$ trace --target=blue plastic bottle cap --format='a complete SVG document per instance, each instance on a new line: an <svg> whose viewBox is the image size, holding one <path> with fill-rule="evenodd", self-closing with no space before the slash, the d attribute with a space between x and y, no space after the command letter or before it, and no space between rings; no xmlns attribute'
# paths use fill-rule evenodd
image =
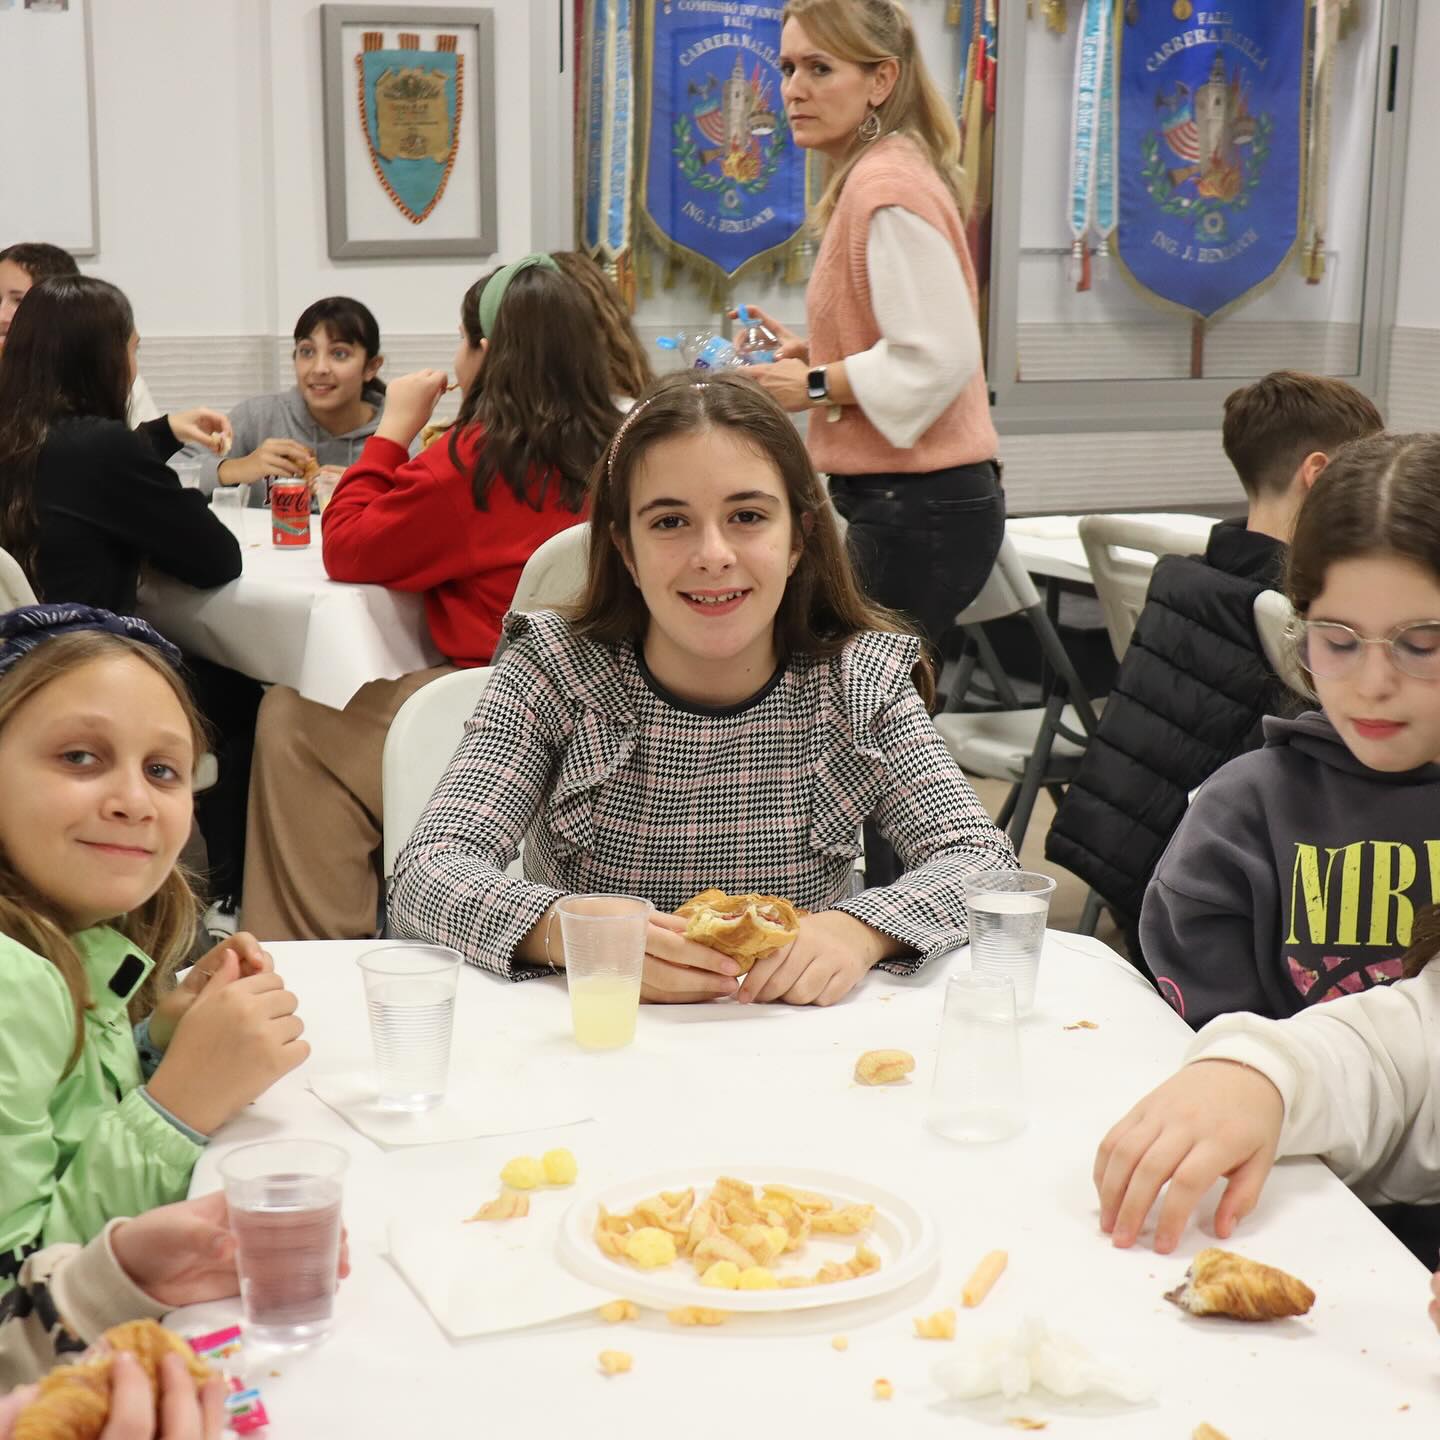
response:
<svg viewBox="0 0 1440 1440"><path fill-rule="evenodd" d="M742 304L737 307L737 317L742 324L747 325L751 323L751 317L746 306Z"/></svg>
<svg viewBox="0 0 1440 1440"><path fill-rule="evenodd" d="M656 338L656 343L659 348L670 350L678 350L680 347L680 342L674 337L662 335Z"/></svg>

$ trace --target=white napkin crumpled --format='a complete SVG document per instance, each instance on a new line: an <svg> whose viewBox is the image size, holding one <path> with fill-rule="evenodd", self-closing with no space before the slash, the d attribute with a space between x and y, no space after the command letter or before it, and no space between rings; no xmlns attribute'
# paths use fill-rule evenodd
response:
<svg viewBox="0 0 1440 1440"><path fill-rule="evenodd" d="M1135 1405L1152 1399L1155 1387L1135 1371L1102 1363L1071 1336L1052 1330L1039 1318L1029 1317L1015 1331L980 1341L953 1358L937 1363L931 1376L951 1399L967 1400L999 1393L1009 1400L1039 1386L1062 1398L1076 1398L1090 1394L1106 1394Z"/></svg>

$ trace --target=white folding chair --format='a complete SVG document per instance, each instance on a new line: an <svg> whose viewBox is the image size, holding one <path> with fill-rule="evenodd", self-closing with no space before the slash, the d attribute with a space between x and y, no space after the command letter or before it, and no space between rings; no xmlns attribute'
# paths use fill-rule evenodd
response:
<svg viewBox="0 0 1440 1440"><path fill-rule="evenodd" d="M1099 514L1082 516L1077 527L1117 661L1124 656L1147 594L1155 560L1167 554L1204 554L1206 538L1155 519L1129 515Z"/></svg>
<svg viewBox="0 0 1440 1440"><path fill-rule="evenodd" d="M6 611L37 603L37 597L22 567L8 551L0 547L0 611Z"/></svg>
<svg viewBox="0 0 1440 1440"><path fill-rule="evenodd" d="M1283 592L1271 589L1260 592L1254 601L1253 614L1257 633L1265 656L1272 669L1288 688L1303 696L1312 696L1308 674L1300 663L1299 652L1291 634L1296 612Z"/></svg>
<svg viewBox="0 0 1440 1440"><path fill-rule="evenodd" d="M525 612L571 604L580 598L586 580L591 527L587 521L570 527L547 539L531 554L522 571L510 609Z"/></svg>
<svg viewBox="0 0 1440 1440"><path fill-rule="evenodd" d="M1011 538L1006 536L984 590L955 620L972 638L983 639L977 627L1014 615L1022 616L1031 627L1050 673L1043 706L966 712L948 710L936 716L935 726L958 764L968 775L1010 781L1011 789L997 819L1018 851L1042 785L1058 799L1061 786L1073 776L1096 722L1096 712ZM966 687L958 682L950 688L951 704L959 703Z"/></svg>
<svg viewBox="0 0 1440 1440"><path fill-rule="evenodd" d="M460 670L432 681L406 699L390 724L382 754L382 795L383 815L382 870L387 890L398 853L409 838L462 737L464 725L474 711L493 673L489 666Z"/></svg>

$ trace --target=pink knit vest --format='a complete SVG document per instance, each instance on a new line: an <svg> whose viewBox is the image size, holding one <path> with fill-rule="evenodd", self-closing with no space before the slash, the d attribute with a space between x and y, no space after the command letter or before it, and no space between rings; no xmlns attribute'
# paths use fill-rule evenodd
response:
<svg viewBox="0 0 1440 1440"><path fill-rule="evenodd" d="M906 136L894 135L876 142L851 170L825 231L806 294L811 365L823 365L871 348L882 337L872 310L866 255L870 218L876 209L897 205L920 217L949 239L961 264L973 305L978 309L974 270L956 204L918 143ZM837 474L922 473L993 459L999 442L990 417L985 377L979 368L959 394L910 449L895 449L872 425L858 405L843 406L840 420L828 422L823 407L810 413L807 449L818 471Z"/></svg>

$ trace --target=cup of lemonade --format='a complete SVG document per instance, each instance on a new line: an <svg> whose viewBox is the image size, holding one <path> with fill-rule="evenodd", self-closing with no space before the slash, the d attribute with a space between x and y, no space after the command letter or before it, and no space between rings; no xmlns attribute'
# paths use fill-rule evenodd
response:
<svg viewBox="0 0 1440 1440"><path fill-rule="evenodd" d="M566 897L556 904L562 931L574 1036L581 1048L589 1050L619 1049L633 1042L639 1002L648 924L654 906L646 899L614 895L579 895Z"/></svg>

